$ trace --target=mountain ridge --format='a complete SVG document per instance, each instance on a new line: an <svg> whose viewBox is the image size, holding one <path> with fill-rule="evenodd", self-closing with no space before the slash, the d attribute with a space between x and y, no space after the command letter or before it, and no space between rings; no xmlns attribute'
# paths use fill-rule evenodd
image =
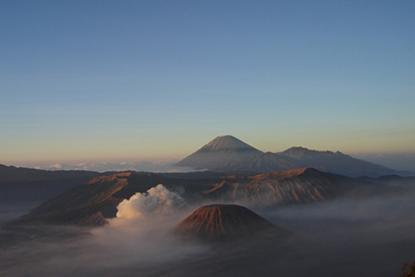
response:
<svg viewBox="0 0 415 277"><path fill-rule="evenodd" d="M190 173L150 173L129 171L110 173L104 175L92 177L89 181L72 188L40 204L18 220L10 224L31 224L35 223L81 225L100 225L105 224L106 220L116 216L118 204L125 199L128 199L137 192L145 193L148 189L162 183L167 189L178 192L189 204L200 203L199 201L206 201L220 203L238 203L262 206L304 204L325 201L343 197L366 198L384 194L401 193L412 186L414 178L389 176L388 178L355 178L322 172L312 168L299 168L285 171L264 173L253 175L226 175L202 172Z"/></svg>
<svg viewBox="0 0 415 277"><path fill-rule="evenodd" d="M352 187L349 185L353 179L348 177L322 172L313 168L296 168L290 170L262 173L250 176L245 176L237 178L233 176L225 177L219 182L215 184L208 190L204 192L205 196L214 200L237 202L268 206L284 204L300 204L324 201L335 198L337 196L342 194ZM346 187L343 183L347 183Z"/></svg>
<svg viewBox="0 0 415 277"><path fill-rule="evenodd" d="M232 136L228 135L217 137L180 161L175 165L190 167L196 169L203 169L212 171L227 172L240 172L257 173L292 169L290 168L309 167L315 168L322 171L354 177L368 176L371 177L377 177L385 175L398 174L398 171L373 163L358 159L338 151L322 151L310 149L300 146L294 146L280 152L263 152Z"/></svg>

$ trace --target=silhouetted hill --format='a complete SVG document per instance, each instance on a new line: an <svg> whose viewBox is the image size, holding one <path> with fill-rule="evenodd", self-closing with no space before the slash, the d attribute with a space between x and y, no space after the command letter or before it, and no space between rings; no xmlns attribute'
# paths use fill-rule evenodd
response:
<svg viewBox="0 0 415 277"><path fill-rule="evenodd" d="M286 158L290 158L294 160L297 167L312 167L327 172L356 177L363 176L378 176L398 173L391 169L352 157L341 152L321 151L312 150L302 147L293 147L274 155L279 159L282 157Z"/></svg>
<svg viewBox="0 0 415 277"><path fill-rule="evenodd" d="M68 171L57 171L43 170L28 168L10 166L0 165L0 201L5 202L34 201L41 201L52 197L70 188L87 182L92 177L99 175L97 172L72 170Z"/></svg>
<svg viewBox="0 0 415 277"><path fill-rule="evenodd" d="M43 170L30 168L10 166L0 165L0 184L8 183L39 182L57 180L61 180L74 178L85 177L90 178L90 177L98 175L99 173L91 171L73 170Z"/></svg>

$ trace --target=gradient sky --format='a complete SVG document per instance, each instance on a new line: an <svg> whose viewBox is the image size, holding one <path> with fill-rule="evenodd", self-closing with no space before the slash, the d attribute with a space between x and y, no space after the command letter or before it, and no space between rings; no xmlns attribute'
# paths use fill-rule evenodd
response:
<svg viewBox="0 0 415 277"><path fill-rule="evenodd" d="M296 144L318 149L340 150L349 153L415 153L415 1L333 1L74 1L0 1L0 163L16 164L30 162L86 160L149 159L173 159L188 154L217 135L232 134L262 150L278 151Z"/></svg>

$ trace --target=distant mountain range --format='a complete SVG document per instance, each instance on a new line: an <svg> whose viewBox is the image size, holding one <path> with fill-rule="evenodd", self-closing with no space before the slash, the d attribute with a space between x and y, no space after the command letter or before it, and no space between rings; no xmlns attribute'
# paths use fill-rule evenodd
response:
<svg viewBox="0 0 415 277"><path fill-rule="evenodd" d="M311 167L322 171L354 177L364 176L375 177L385 175L400 174L401 172L376 164L352 157L341 152L322 151L312 150L302 147L292 147L282 152L274 153L261 151L232 136L231 135L217 137L192 154L177 163L178 166L184 166L196 169L204 169L212 171L227 172L247 172L254 173L269 172L279 170L285 170L294 168Z"/></svg>

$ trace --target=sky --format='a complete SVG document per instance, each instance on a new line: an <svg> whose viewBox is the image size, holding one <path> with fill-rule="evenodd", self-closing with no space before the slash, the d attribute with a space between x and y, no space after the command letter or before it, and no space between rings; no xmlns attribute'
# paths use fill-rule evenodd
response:
<svg viewBox="0 0 415 277"><path fill-rule="evenodd" d="M415 1L335 1L156 1L41 1L5 1L0 2L0 163L13 164L83 161L173 160L187 155L218 135L231 134L264 151L280 151L294 145L323 150L337 150L366 157L384 155L415 155Z"/></svg>

